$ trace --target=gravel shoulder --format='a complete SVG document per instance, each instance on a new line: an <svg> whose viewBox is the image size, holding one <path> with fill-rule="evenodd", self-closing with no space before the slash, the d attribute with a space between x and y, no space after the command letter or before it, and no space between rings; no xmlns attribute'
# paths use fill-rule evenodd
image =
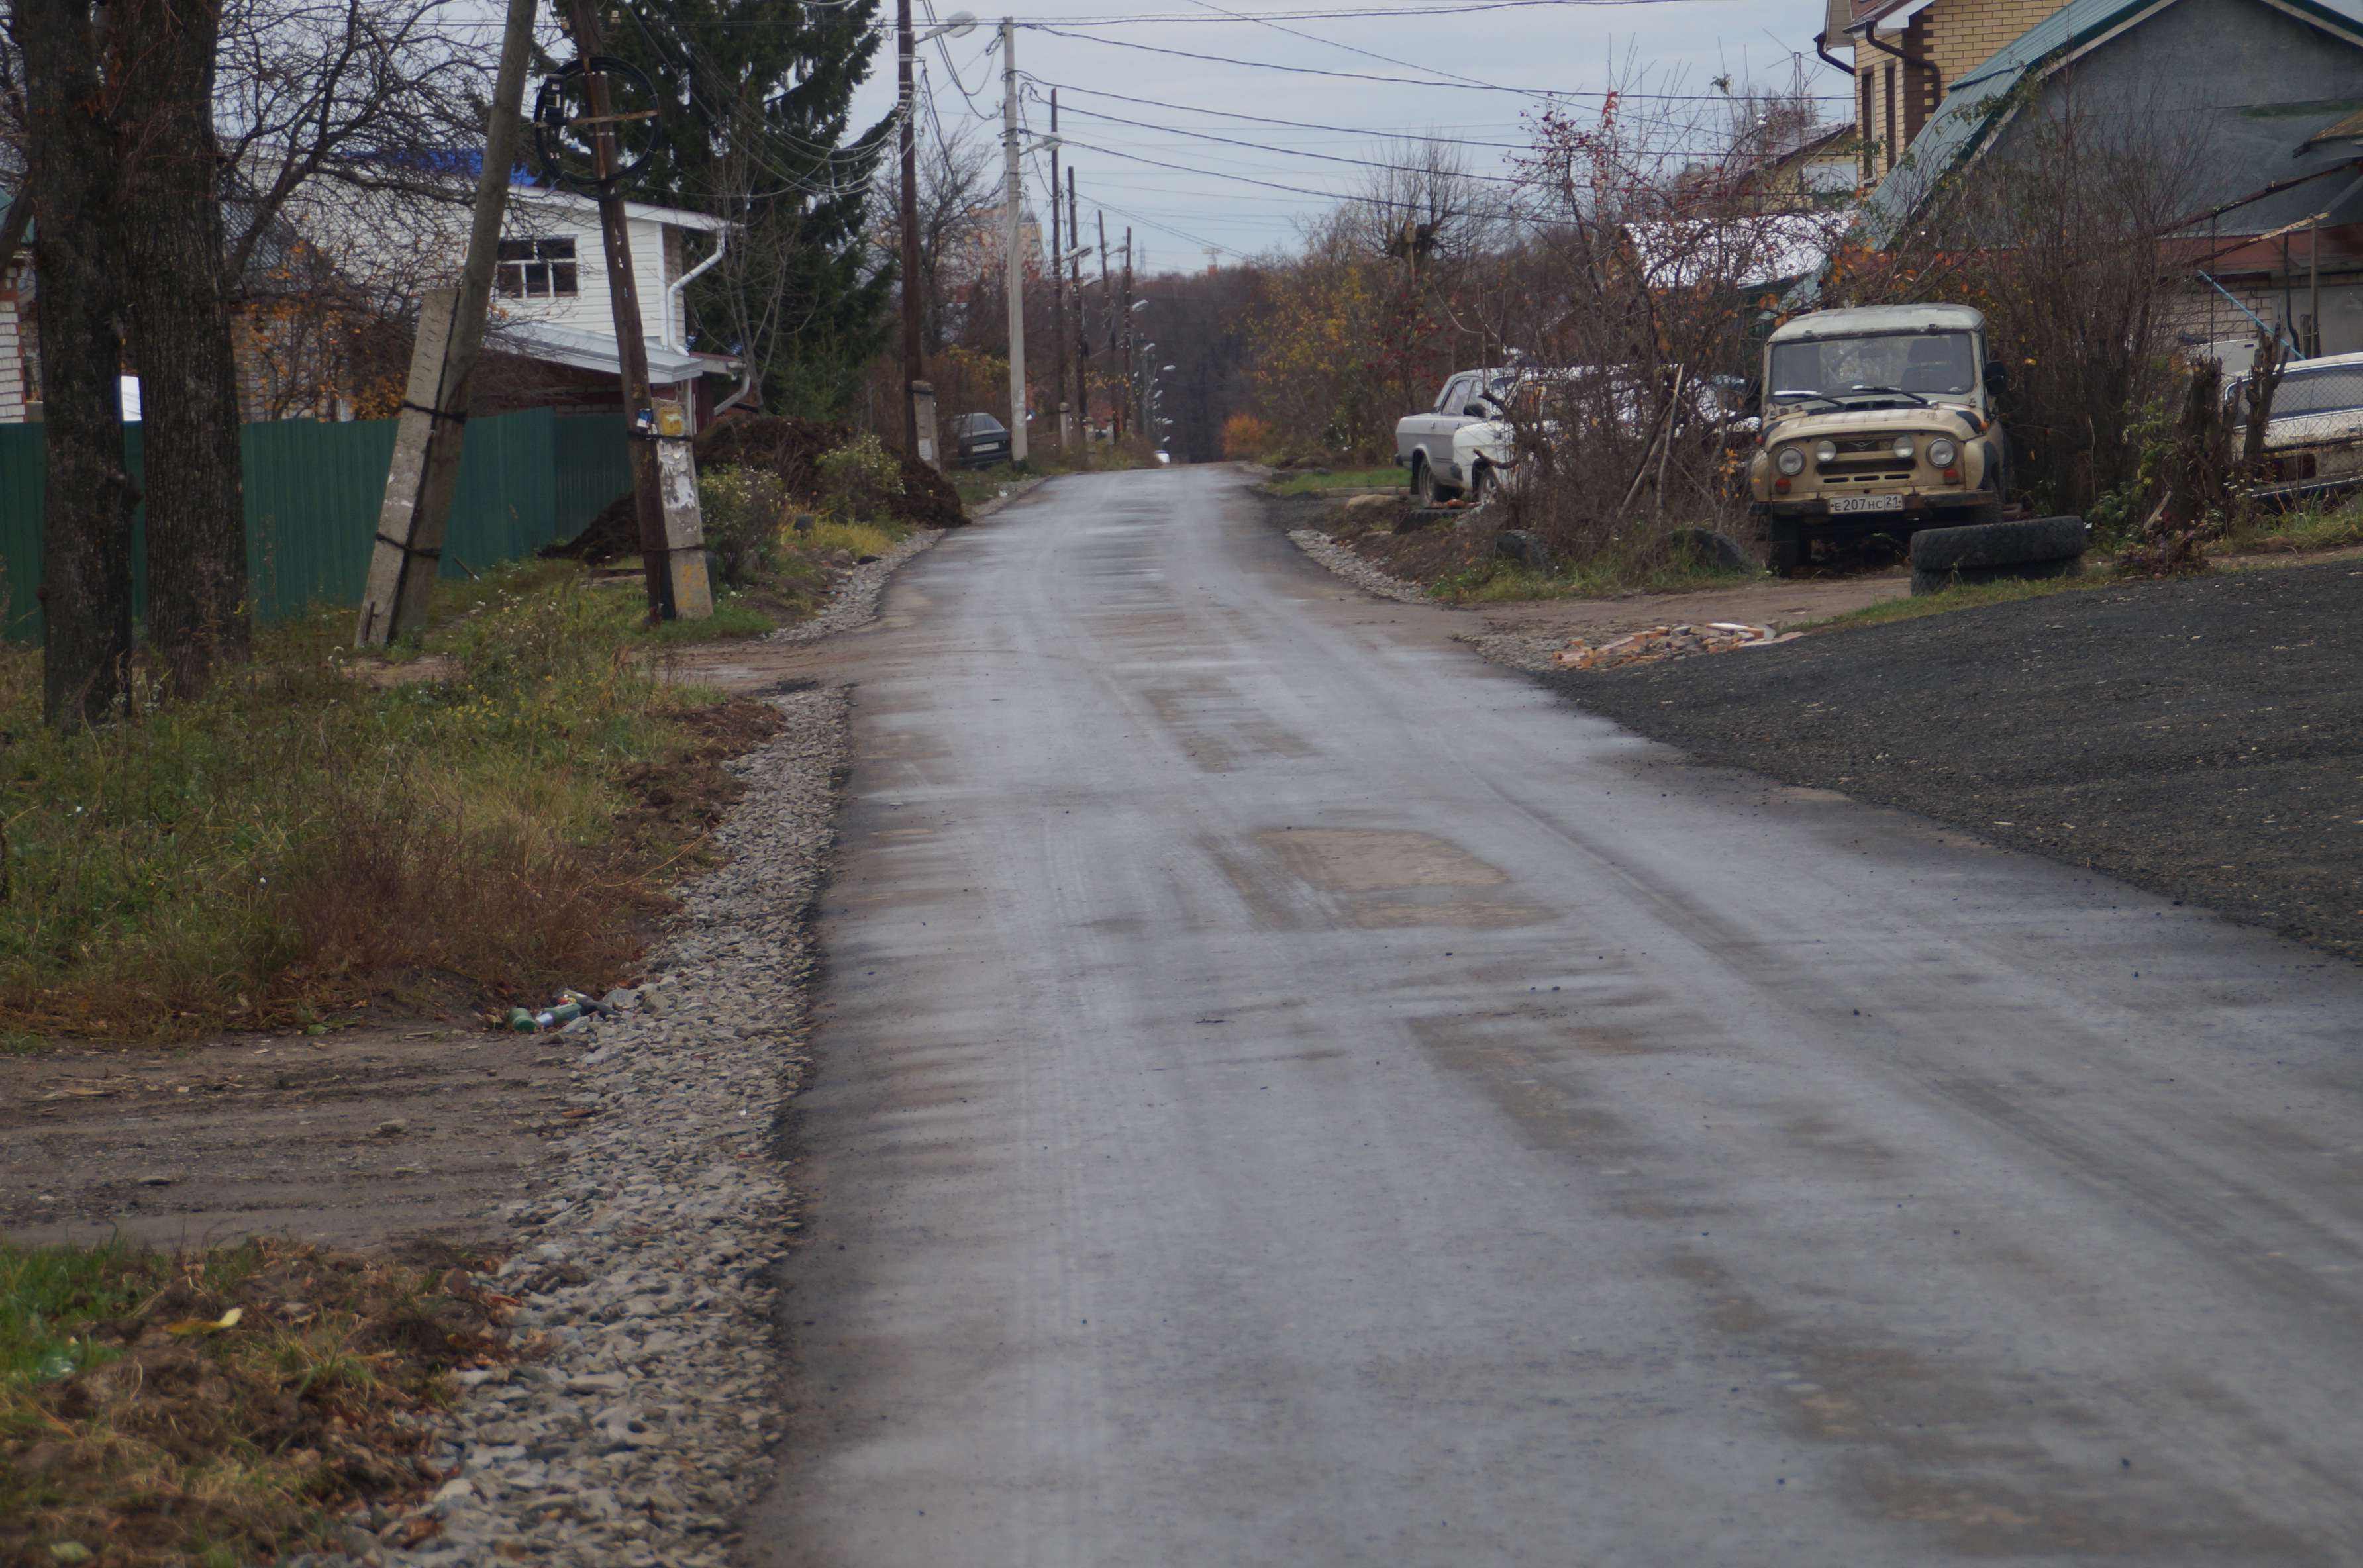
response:
<svg viewBox="0 0 2363 1568"><path fill-rule="evenodd" d="M1500 607L1462 640L1591 710L1685 755L1643 767L1728 766L1916 812L1991 841L2109 875L2350 959L2363 959L2363 557L2343 550L2303 565L2272 564L2169 582L2135 582L1816 635L1772 647L1597 671L1551 669L1547 654L1573 634L1626 630L1620 601L1559 602L1593 610L1593 622L1545 617L1542 604ZM1703 619L1746 596L1791 600L1783 614L1730 615L1778 624L1836 613L1829 600L1887 586L1844 579L1639 600L1652 620ZM1358 583L1371 568L1310 529L1312 508L1275 500L1267 515L1318 560Z"/></svg>
<svg viewBox="0 0 2363 1568"><path fill-rule="evenodd" d="M1769 649L1598 672L1536 673L1572 701L1703 762L1745 767L1792 785L1827 789L1959 825L1984 838L2107 874L2352 959L2363 952L2363 562L2337 561L2040 598L1814 637Z"/></svg>

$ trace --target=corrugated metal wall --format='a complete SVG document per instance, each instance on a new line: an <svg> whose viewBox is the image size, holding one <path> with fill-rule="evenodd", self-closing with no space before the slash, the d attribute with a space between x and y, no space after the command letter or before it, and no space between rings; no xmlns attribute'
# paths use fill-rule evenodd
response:
<svg viewBox="0 0 2363 1568"><path fill-rule="evenodd" d="M241 431L250 570L258 615L266 621L298 613L314 604L357 604L362 589L392 453L396 421L334 424L290 420L250 425ZM560 416L537 409L471 423L445 547L442 575L452 578L522 558L554 541L571 536L631 483L621 415ZM44 428L35 425L0 426L0 625L11 638L38 639ZM135 605L145 613L144 508L135 526ZM127 426L127 456L133 476L144 484L139 426Z"/></svg>

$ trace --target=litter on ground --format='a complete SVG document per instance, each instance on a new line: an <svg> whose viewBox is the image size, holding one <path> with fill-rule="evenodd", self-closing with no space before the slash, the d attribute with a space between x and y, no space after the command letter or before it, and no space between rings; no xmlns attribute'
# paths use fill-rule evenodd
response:
<svg viewBox="0 0 2363 1568"><path fill-rule="evenodd" d="M1595 645L1575 637L1551 657L1557 668L1578 669L1604 668L1670 658L1772 646L1799 638L1802 632L1777 633L1769 625L1736 623L1714 623L1702 625L1681 624L1655 626Z"/></svg>

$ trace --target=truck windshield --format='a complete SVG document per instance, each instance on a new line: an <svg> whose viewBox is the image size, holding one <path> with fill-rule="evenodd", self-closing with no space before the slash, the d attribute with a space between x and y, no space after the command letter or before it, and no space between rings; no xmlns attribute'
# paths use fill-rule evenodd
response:
<svg viewBox="0 0 2363 1568"><path fill-rule="evenodd" d="M1972 336L1967 333L1914 333L1779 343L1770 348L1770 395L1776 402L1794 396L1844 397L1855 392L1890 388L1924 396L1967 395L1975 384L1976 371Z"/></svg>

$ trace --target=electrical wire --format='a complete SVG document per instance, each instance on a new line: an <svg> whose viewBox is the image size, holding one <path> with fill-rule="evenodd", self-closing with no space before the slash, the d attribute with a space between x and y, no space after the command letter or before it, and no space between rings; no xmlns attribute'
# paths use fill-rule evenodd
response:
<svg viewBox="0 0 2363 1568"><path fill-rule="evenodd" d="M1375 138L1459 147L1481 148L1522 152L1531 150L1531 144L1484 141L1392 130L1373 130L1292 121L1237 112L1174 104L1048 81L1040 77L1026 76L1026 80L1045 87L1053 87L1060 91L1186 114L1197 114L1291 128L1364 138Z"/></svg>
<svg viewBox="0 0 2363 1568"><path fill-rule="evenodd" d="M1280 148L1201 132L1148 124L1088 109L1076 108L1070 111L1132 127L1199 139L1281 156L1295 157L1404 173L1424 173L1431 171L1415 165L1398 164L1296 149ZM1457 171L1452 176L1479 182L1515 185L1525 182L1514 177Z"/></svg>
<svg viewBox="0 0 2363 1568"><path fill-rule="evenodd" d="M1603 98L1690 102L1721 102L1721 94L1652 94L1607 90L1535 90L1487 84L1470 84L1335 71L1213 55L1122 39L1064 32L1062 28L1033 23L1030 30L1071 39L1220 64L1344 80L1448 90L1483 91L1538 100L1547 104L1568 98ZM1817 100L1852 102L1850 94L1815 94ZM1655 3L1659 0L1611 0L1614 3Z"/></svg>

